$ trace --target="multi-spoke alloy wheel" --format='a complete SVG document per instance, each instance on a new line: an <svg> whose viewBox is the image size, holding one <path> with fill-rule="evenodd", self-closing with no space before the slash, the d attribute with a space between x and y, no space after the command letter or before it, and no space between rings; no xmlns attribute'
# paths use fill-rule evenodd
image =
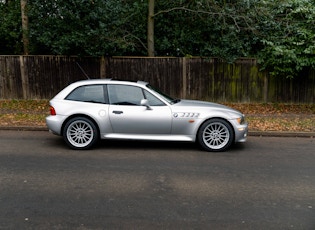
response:
<svg viewBox="0 0 315 230"><path fill-rule="evenodd" d="M232 128L230 124L224 120L218 119L213 119L206 121L200 128L198 134L198 139L199 143L205 150L210 151L223 151L230 147L234 139L234 134Z"/></svg>
<svg viewBox="0 0 315 230"><path fill-rule="evenodd" d="M86 118L82 117L77 117L71 119L67 122L65 126L63 135L64 139L69 146L74 149L87 149L91 147L98 139L98 136L97 129L93 122Z"/></svg>

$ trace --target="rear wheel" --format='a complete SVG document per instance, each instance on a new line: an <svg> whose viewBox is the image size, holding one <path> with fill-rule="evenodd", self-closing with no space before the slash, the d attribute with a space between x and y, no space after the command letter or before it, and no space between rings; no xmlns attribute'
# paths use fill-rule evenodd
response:
<svg viewBox="0 0 315 230"><path fill-rule="evenodd" d="M198 141L202 148L208 151L224 151L230 147L234 139L234 134L232 126L226 121L221 119L212 119L207 121L200 127L200 128L197 135L198 135Z"/></svg>
<svg viewBox="0 0 315 230"><path fill-rule="evenodd" d="M65 141L72 149L76 149L81 150L88 149L92 147L98 139L99 137L97 130L97 128L93 122L91 120L84 117L76 117L71 119L66 123L66 124L64 128L63 135L63 137Z"/></svg>

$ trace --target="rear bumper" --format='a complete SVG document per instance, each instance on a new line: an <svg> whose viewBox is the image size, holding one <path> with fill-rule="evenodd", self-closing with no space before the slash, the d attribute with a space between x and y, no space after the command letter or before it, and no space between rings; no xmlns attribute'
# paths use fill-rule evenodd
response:
<svg viewBox="0 0 315 230"><path fill-rule="evenodd" d="M51 132L56 135L62 135L61 131L63 122L65 118L62 116L55 115L57 116L50 116L46 117L46 124L50 132Z"/></svg>

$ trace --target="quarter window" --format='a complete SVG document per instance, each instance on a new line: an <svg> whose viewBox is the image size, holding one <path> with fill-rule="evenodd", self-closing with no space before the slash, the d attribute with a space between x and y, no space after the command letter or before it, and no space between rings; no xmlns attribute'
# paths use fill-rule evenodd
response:
<svg viewBox="0 0 315 230"><path fill-rule="evenodd" d="M102 85L85 85L87 86L82 86L77 88L70 93L66 98L66 100L80 101L84 102L101 103L106 103L104 95L104 86Z"/></svg>

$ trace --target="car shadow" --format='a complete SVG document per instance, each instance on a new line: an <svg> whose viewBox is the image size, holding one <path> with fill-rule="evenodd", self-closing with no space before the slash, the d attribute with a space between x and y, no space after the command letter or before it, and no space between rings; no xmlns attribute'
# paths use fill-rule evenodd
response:
<svg viewBox="0 0 315 230"><path fill-rule="evenodd" d="M208 153L204 150L196 143L192 142L186 142L164 141L151 141L129 140L99 140L96 145L91 148L91 150L111 150L115 151L120 150L138 150L136 149L151 151L149 150L170 151L188 151L201 152ZM46 144L51 148L55 148L62 150L68 150L70 149L64 141L62 137L54 136L56 137L50 137ZM246 143L235 143L226 151L224 153L232 154L241 152L246 147ZM223 152L207 152L210 153L219 154Z"/></svg>
<svg viewBox="0 0 315 230"><path fill-rule="evenodd" d="M188 142L184 142L162 141L150 141L128 140L100 140L96 146L95 147L95 148L100 149L104 148L111 149L151 149L164 150L162 149L169 150L174 150L178 149L183 150L183 149L190 150L198 150L198 146L194 143Z"/></svg>
<svg viewBox="0 0 315 230"><path fill-rule="evenodd" d="M134 150L137 149L153 150L172 151L192 151L203 152L207 153L207 151L203 150L197 143L191 142L186 142L164 141L156 141L122 140L100 140L96 146L93 148L98 149L125 149L123 150L130 149ZM243 150L245 147L244 143L235 143L226 151L224 152L229 153L235 153ZM211 152L214 153L221 153L219 152Z"/></svg>

